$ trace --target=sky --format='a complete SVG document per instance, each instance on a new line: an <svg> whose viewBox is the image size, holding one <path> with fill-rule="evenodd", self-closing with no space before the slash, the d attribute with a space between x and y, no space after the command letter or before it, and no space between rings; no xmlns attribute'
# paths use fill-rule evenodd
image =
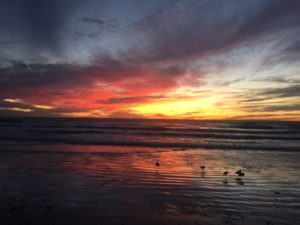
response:
<svg viewBox="0 0 300 225"><path fill-rule="evenodd" d="M65 117L130 118L222 119L261 120L300 120L300 0L254 0L250 1L230 0L39 0L0 0L0 116Z"/></svg>

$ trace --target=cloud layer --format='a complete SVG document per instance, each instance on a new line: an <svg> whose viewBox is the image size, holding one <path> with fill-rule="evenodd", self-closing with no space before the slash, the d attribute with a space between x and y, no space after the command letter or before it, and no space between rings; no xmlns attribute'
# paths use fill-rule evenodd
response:
<svg viewBox="0 0 300 225"><path fill-rule="evenodd" d="M26 1L16 0L8 1L0 0L0 24L2 28L0 32L0 99L2 99L2 114L18 109L27 109L45 115L40 109L26 105L10 106L4 99L20 99L32 106L40 104L54 107L47 111L55 115L68 111L76 113L101 111L105 116L134 113L131 106L152 104L159 102L177 102L182 91L195 98L217 99L221 102L215 104L216 109L234 108L237 113L246 114L258 109L253 103L260 103L260 111L276 112L283 111L299 112L298 103L294 98L291 103L285 107L265 100L299 97L299 67L300 3L296 1L265 0L248 2L235 0L225 1L192 0L182 1L155 1L146 7L134 1L80 1L60 0L44 1L32 0ZM254 91L251 84L260 84ZM273 71L280 71L280 75L275 76ZM158 109L157 114L165 114ZM60 112L52 109L65 109ZM239 107L238 102L244 104Z"/></svg>

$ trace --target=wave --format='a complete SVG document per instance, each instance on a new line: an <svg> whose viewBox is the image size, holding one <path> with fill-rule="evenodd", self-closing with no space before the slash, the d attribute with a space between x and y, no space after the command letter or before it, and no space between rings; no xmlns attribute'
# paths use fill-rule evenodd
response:
<svg viewBox="0 0 300 225"><path fill-rule="evenodd" d="M163 148L182 148L195 149L199 148L212 149L257 150L292 151L299 151L300 141L300 123L286 122L270 122L265 121L261 122L221 121L198 121L142 120L121 120L65 119L16 119L8 120L0 119L0 147L10 143L17 145L25 144L56 144L89 145L132 146L142 147Z"/></svg>
<svg viewBox="0 0 300 225"><path fill-rule="evenodd" d="M211 143L204 144L198 143L176 142L162 142L148 141L150 142L142 141L109 141L101 140L103 141L86 140L88 141L80 140L79 141L73 140L69 140L61 138L62 139L49 139L19 138L20 139L14 140L14 144L20 144L25 143L37 145L43 144L52 145L63 144L74 145L107 146L115 146L138 147L165 148L171 148L180 150L193 149L205 149L228 150L252 150L275 151L289 151L293 152L295 151L299 151L299 146L285 146L263 145L247 144L227 143L225 142L221 144L215 143L217 144ZM10 141L11 142L10 138L4 141Z"/></svg>
<svg viewBox="0 0 300 225"><path fill-rule="evenodd" d="M192 137L190 138L196 137L207 138L230 139L266 139L289 140L299 140L300 136L295 134L294 132L286 133L288 132L277 133L279 132L259 133L255 132L251 133L247 132L237 132L219 131L218 132L210 130L205 131L203 130L199 133L190 133L185 130L184 131L179 129L174 132L144 132L145 129L141 129L140 132L136 132L131 134L137 135L150 136L173 137ZM42 130L38 129L36 130L26 130L29 132L40 134L40 133L59 134L116 134L120 134L131 131L128 129L126 130L121 129L109 130L100 130L102 129L96 130ZM130 129L133 130L137 129Z"/></svg>

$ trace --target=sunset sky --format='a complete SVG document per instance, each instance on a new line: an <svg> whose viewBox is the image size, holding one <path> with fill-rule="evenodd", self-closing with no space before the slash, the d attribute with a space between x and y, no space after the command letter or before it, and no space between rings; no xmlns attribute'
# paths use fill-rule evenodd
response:
<svg viewBox="0 0 300 225"><path fill-rule="evenodd" d="M0 116L86 117L149 118L226 119L249 119L300 120L300 0L253 0L249 1L233 0L52 0L0 0Z"/></svg>

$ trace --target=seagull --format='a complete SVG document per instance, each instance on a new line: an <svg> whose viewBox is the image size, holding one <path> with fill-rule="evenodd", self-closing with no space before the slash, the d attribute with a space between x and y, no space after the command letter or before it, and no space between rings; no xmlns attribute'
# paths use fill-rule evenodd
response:
<svg viewBox="0 0 300 225"><path fill-rule="evenodd" d="M239 177L243 177L245 174L246 173L242 172L238 174Z"/></svg>
<svg viewBox="0 0 300 225"><path fill-rule="evenodd" d="M243 172L241 171L243 170L239 170L234 173L236 174L240 177L242 177L246 174Z"/></svg>
<svg viewBox="0 0 300 225"><path fill-rule="evenodd" d="M243 171L239 170L234 173L237 174L238 174L242 172Z"/></svg>
<svg viewBox="0 0 300 225"><path fill-rule="evenodd" d="M226 175L224 176L228 175L228 171L225 171L224 173L223 171L223 175Z"/></svg>
<svg viewBox="0 0 300 225"><path fill-rule="evenodd" d="M199 168L201 168L203 170L207 167L203 165Z"/></svg>

